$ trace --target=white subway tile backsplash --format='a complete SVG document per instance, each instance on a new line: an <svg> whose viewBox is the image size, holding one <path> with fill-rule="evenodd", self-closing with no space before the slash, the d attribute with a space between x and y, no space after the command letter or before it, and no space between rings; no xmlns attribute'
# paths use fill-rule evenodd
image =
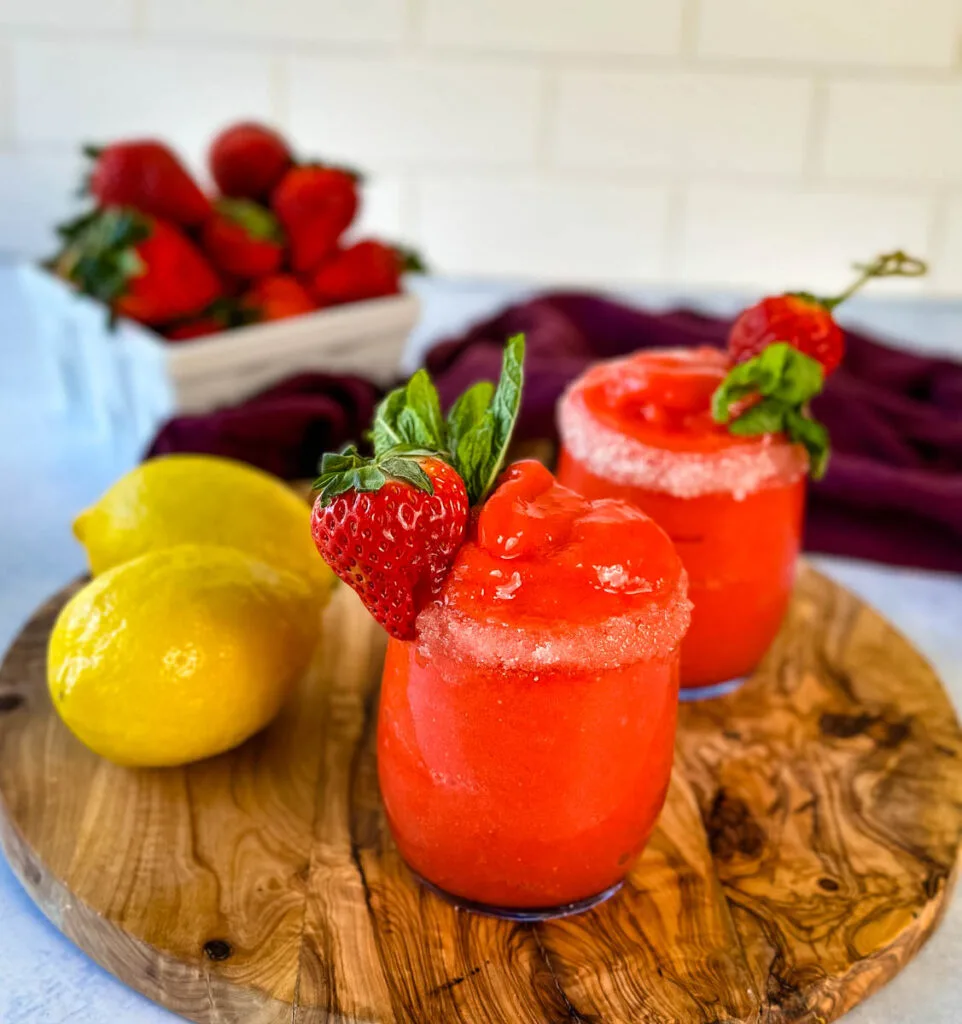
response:
<svg viewBox="0 0 962 1024"><path fill-rule="evenodd" d="M826 175L867 180L962 181L962 79L953 84L919 83L904 81L880 82L847 81L831 84L828 95L828 116L820 165Z"/></svg>
<svg viewBox="0 0 962 1024"><path fill-rule="evenodd" d="M851 277L850 263L866 260L881 251L903 248L914 254L927 255L929 202L921 197L822 191L804 192L758 187L703 185L688 188L681 242L682 278L691 284L736 286L832 292L844 286ZM921 282L880 282L875 288L896 287L919 290Z"/></svg>
<svg viewBox="0 0 962 1024"><path fill-rule="evenodd" d="M46 249L48 225L69 207L80 143L159 135L172 143L203 178L205 149L218 129L239 118L281 123L299 154L355 165L369 176L357 233L422 244L430 263L443 271L598 283L679 277L693 284L830 287L846 276L848 262L894 244L925 251L931 233L934 290L962 294L962 0L596 0L584 4L540 0L54 0L0 0L0 184L9 200L0 206L0 251Z"/></svg>
<svg viewBox="0 0 962 1024"><path fill-rule="evenodd" d="M409 237L410 229L405 220L405 184L399 176L377 175L366 180L363 187L360 216L351 232L358 238L373 235L392 241L401 241Z"/></svg>
<svg viewBox="0 0 962 1024"><path fill-rule="evenodd" d="M98 0L94 3L82 3L77 0L0 0L0 27L6 26L55 29L79 29L91 32L104 31L113 32L133 29L135 22L135 11L137 0Z"/></svg>
<svg viewBox="0 0 962 1024"><path fill-rule="evenodd" d="M270 4L262 0L147 0L147 30L162 35L201 35L217 39L242 38L257 42L267 41L397 42L403 35L406 17L405 0L271 0Z"/></svg>
<svg viewBox="0 0 962 1024"><path fill-rule="evenodd" d="M554 0L425 0L424 35L430 45L485 49L561 53L638 54L668 54L679 51L681 37L683 0L592 0L588 2L558 2Z"/></svg>
<svg viewBox="0 0 962 1024"><path fill-rule="evenodd" d="M198 165L212 135L223 125L242 116L270 120L271 112L269 58L250 54L227 54L204 49L189 50L131 43L88 43L38 40L17 42L14 49L15 138L26 143L60 143L101 142L124 136L161 136L184 151L185 155Z"/></svg>
<svg viewBox="0 0 962 1024"><path fill-rule="evenodd" d="M686 170L800 175L805 159L805 145L813 95L813 84L803 77L675 72L614 73L577 71L561 73L553 156L562 167Z"/></svg>
<svg viewBox="0 0 962 1024"><path fill-rule="evenodd" d="M18 253L31 257L47 257L58 248L54 225L67 219L79 210L81 203L76 194L83 175L82 163L78 155L67 153L50 154L21 153L0 153L0 193L5 198L0 205L0 254Z"/></svg>
<svg viewBox="0 0 962 1024"><path fill-rule="evenodd" d="M540 97L540 76L536 70L489 63L420 61L413 59L318 59L297 57L289 62L289 103L291 127L298 138L324 156L364 165L402 165L441 166L455 164L506 166L531 164L535 155Z"/></svg>
<svg viewBox="0 0 962 1024"><path fill-rule="evenodd" d="M663 277L668 217L668 189L660 186L619 186L549 182L533 179L459 179L423 178L418 187L418 239L434 268L441 272L570 282L605 283L655 279Z"/></svg>
<svg viewBox="0 0 962 1024"><path fill-rule="evenodd" d="M962 30L962 6L955 0L804 0L700 0L697 50L702 56L860 65L950 67L954 63Z"/></svg>

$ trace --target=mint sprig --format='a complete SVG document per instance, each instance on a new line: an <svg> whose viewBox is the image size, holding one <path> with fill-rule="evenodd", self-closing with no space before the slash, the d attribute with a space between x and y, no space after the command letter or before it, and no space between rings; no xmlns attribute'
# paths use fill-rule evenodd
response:
<svg viewBox="0 0 962 1024"><path fill-rule="evenodd" d="M376 458L400 446L413 446L430 450L450 463L464 480L471 505L481 504L491 490L501 470L517 418L523 385L524 334L511 337L505 348L500 379L496 387L488 382L476 383L458 398L444 420L436 388L425 370L420 370L403 386L389 393L377 409L371 433Z"/></svg>
<svg viewBox="0 0 962 1024"><path fill-rule="evenodd" d="M713 419L720 424L728 424L730 432L738 436L754 436L767 433L784 433L791 441L802 445L809 454L811 476L818 480L824 475L830 452L829 436L825 426L812 417L808 409L808 402L823 389L824 373L821 364L784 341L768 345L758 356L734 366L713 395L712 404ZM752 397L760 399L732 419L732 406Z"/></svg>

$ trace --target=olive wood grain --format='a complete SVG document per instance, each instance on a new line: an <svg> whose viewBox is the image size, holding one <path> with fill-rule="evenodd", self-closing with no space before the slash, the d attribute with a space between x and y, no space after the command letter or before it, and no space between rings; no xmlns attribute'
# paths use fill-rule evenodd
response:
<svg viewBox="0 0 962 1024"><path fill-rule="evenodd" d="M394 850L378 799L373 734L383 637L351 593L340 587L326 614L319 655L280 717L268 730L232 753L181 769L135 772L99 760L72 737L51 709L44 680L46 638L69 589L38 611L12 647L0 673L0 840L15 873L53 923L117 977L176 1012L204 1024L367 1022L541 1024L545 1022L813 1022L833 1020L899 971L937 925L954 881L962 822L962 736L948 699L927 663L878 615L832 583L806 568L782 633L753 679L730 698L682 708L673 784L657 832L622 892L592 912L562 921L520 925L459 912L415 883Z"/></svg>

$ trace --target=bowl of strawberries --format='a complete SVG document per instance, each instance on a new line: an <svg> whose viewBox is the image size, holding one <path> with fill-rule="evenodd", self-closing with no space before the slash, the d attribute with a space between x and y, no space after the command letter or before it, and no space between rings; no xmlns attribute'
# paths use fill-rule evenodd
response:
<svg viewBox="0 0 962 1024"><path fill-rule="evenodd" d="M85 150L91 162L84 189L92 203L84 214L58 227L59 251L40 267L23 266L21 275L62 405L82 405L102 424L122 422L147 440L158 424L175 412L200 412L238 401L290 374L303 371L358 372L386 383L396 377L405 342L418 316L418 300L404 290L404 274L424 269L414 253L377 239L351 236L362 198L361 176L347 168L297 159L284 137L269 127L246 121L228 127L214 138L207 157L214 194L205 193L170 147L157 140L130 140Z"/></svg>

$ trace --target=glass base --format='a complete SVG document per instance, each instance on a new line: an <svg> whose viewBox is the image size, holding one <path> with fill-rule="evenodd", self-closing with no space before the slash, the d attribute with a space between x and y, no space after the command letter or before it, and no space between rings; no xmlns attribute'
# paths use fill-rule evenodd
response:
<svg viewBox="0 0 962 1024"><path fill-rule="evenodd" d="M412 871L416 879L427 889L459 909L516 922L534 922L567 917L584 912L602 903L620 890L624 882L619 882L600 893L582 900L557 906L544 908L518 908L494 906L469 900L449 893Z"/></svg>
<svg viewBox="0 0 962 1024"><path fill-rule="evenodd" d="M740 677L704 686L686 687L682 686L679 690L679 701L685 703L716 698L730 694L736 691L746 682L748 677Z"/></svg>

